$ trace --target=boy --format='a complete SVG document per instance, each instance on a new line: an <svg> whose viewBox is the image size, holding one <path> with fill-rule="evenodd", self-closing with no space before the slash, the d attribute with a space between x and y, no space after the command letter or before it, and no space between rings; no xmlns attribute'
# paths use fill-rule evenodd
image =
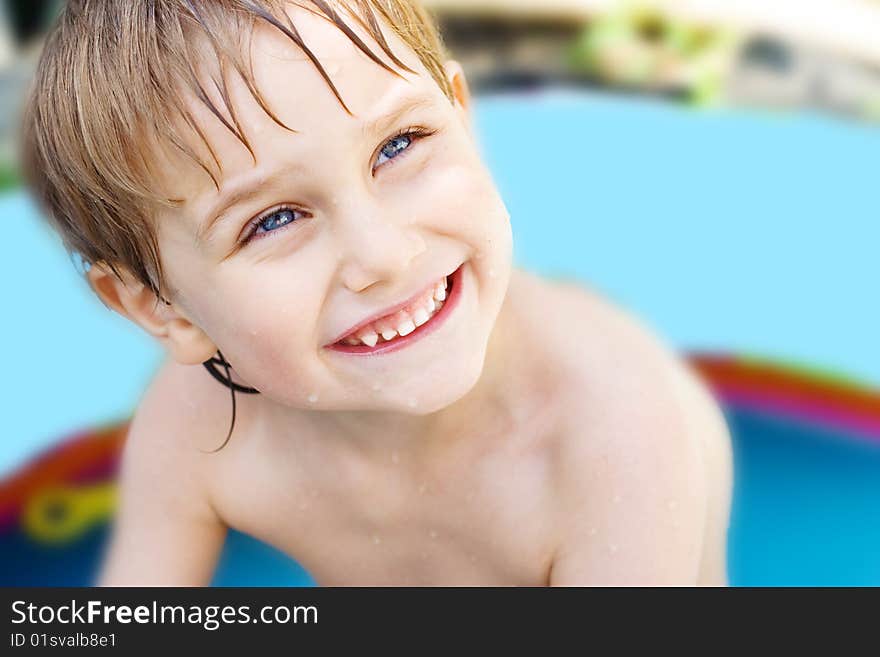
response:
<svg viewBox="0 0 880 657"><path fill-rule="evenodd" d="M248 533L295 557L323 585L467 585L722 584L731 477L727 432L714 403L683 366L631 319L587 291L512 270L510 219L470 134L470 93L459 65L444 59L433 24L413 0L304 1L258 0L73 0L46 46L26 121L26 160L32 183L69 246L91 264L87 279L104 302L161 341L170 356L148 389L133 420L123 459L119 511L101 583L111 585L201 585L209 582L228 527ZM230 391L197 365L213 362L216 376L232 388L234 430L230 435Z"/></svg>

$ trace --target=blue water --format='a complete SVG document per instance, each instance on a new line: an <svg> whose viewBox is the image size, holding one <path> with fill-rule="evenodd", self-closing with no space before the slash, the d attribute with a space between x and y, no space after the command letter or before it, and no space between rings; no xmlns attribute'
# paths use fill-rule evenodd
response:
<svg viewBox="0 0 880 657"><path fill-rule="evenodd" d="M880 331L880 310L873 293L880 276L880 225L875 216L880 130L821 116L720 112L701 113L659 102L583 94L556 94L525 98L520 96L480 98L475 118L484 150L513 217L518 263L546 274L577 277L634 310L678 348L756 353L835 369L880 384L880 358L875 344ZM162 354L141 332L104 309L77 275L62 249L21 193L0 197L0 212L6 237L0 248L5 311L2 326L4 427L0 433L0 474L11 471L38 450L72 430L127 418ZM734 583L880 583L871 555L879 553L880 461L870 449L806 431L776 431L772 423L734 416L738 470L734 528L731 534L731 576ZM239 570L236 554L260 554L264 547L234 536L218 576L221 583L269 577ZM284 582L301 581L295 568L281 577ZM264 555L249 562L273 563Z"/></svg>
<svg viewBox="0 0 880 657"><path fill-rule="evenodd" d="M679 347L752 352L834 368L880 384L880 305L871 301L880 275L877 173L880 168L880 129L819 116L738 112L700 112L660 102L558 93L533 102L501 97L482 101L478 121L489 160L512 212L519 262L541 271L570 274L587 281L636 311Z"/></svg>
<svg viewBox="0 0 880 657"><path fill-rule="evenodd" d="M750 413L728 412L729 422L734 436L735 494L729 538L728 570L731 584L754 586L880 586L880 445L857 441L829 431Z"/></svg>

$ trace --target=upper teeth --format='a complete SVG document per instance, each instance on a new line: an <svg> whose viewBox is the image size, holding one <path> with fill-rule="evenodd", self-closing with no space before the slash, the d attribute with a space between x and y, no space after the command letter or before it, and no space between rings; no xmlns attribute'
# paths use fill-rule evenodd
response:
<svg viewBox="0 0 880 657"><path fill-rule="evenodd" d="M430 314L426 307L424 308L418 308L413 315L413 321L416 327L424 325L429 319Z"/></svg>
<svg viewBox="0 0 880 657"><path fill-rule="evenodd" d="M365 345L369 347L375 347L381 339L386 342L409 335L417 328L427 323L443 306L447 296L448 279L444 277L426 296L411 306L391 316L378 320L372 324L362 328L358 331L356 336L349 336L342 341L351 346Z"/></svg>
<svg viewBox="0 0 880 657"><path fill-rule="evenodd" d="M373 347L377 344L379 335L372 331L368 330L358 336L363 343L371 347Z"/></svg>

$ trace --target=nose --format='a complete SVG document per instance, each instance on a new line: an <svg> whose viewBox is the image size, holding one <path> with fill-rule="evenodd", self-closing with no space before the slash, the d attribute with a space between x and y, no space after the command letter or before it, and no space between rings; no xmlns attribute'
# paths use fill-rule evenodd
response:
<svg viewBox="0 0 880 657"><path fill-rule="evenodd" d="M343 284L352 291L359 292L378 282L392 280L409 267L412 261L426 250L425 242L413 228L383 217L375 209L371 212L350 213L348 217L337 221L336 237L342 244L342 257L341 276Z"/></svg>

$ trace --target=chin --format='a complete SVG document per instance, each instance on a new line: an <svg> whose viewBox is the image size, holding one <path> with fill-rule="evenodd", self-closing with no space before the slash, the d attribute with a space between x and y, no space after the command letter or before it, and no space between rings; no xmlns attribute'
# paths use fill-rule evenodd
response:
<svg viewBox="0 0 880 657"><path fill-rule="evenodd" d="M437 376L425 376L416 381L410 379L393 398L393 409L413 415L427 415L441 411L455 404L473 390L482 375L485 351L456 367L447 367Z"/></svg>

